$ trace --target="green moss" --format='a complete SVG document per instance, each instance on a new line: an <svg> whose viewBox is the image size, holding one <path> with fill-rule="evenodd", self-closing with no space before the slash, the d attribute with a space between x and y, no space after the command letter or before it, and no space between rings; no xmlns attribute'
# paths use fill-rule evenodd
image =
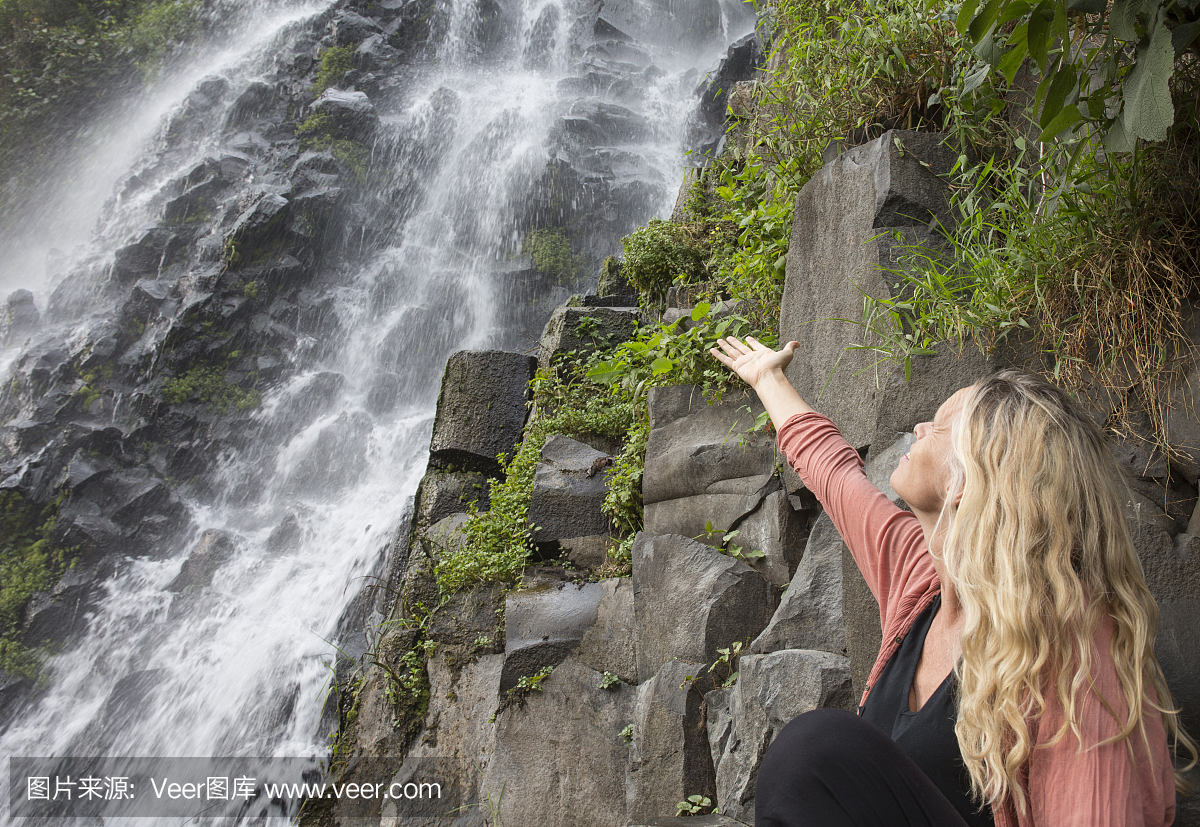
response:
<svg viewBox="0 0 1200 827"><path fill-rule="evenodd" d="M106 363L79 375L84 384L74 394L84 397L83 408L85 412L89 409L92 403L101 396L106 389L106 384L111 378L113 374L113 367L111 363Z"/></svg>
<svg viewBox="0 0 1200 827"><path fill-rule="evenodd" d="M353 45L327 48L321 52L319 69L312 93L318 95L328 88L337 85L351 68L354 49Z"/></svg>
<svg viewBox="0 0 1200 827"><path fill-rule="evenodd" d="M602 263L600 276L596 290L597 296L608 296L628 293L631 287L623 276L621 260L609 255Z"/></svg>
<svg viewBox="0 0 1200 827"><path fill-rule="evenodd" d="M522 254L530 254L536 269L541 273L553 277L557 283L565 286L575 284L582 277L586 263L585 257L573 255L571 241L561 228L532 230L525 238L521 250Z"/></svg>
<svg viewBox="0 0 1200 827"><path fill-rule="evenodd" d="M48 590L72 563L70 556L74 550L56 547L52 540L59 506L65 494L53 503L39 506L13 490L0 493L0 670L35 677L39 666L39 658L20 643L20 624L25 606L36 592Z"/></svg>
<svg viewBox="0 0 1200 827"><path fill-rule="evenodd" d="M315 112L298 125L295 130L296 137L308 136L309 146L314 142L319 140L333 128L333 118L326 112Z"/></svg>
<svg viewBox="0 0 1200 827"><path fill-rule="evenodd" d="M366 178L367 163L369 158L370 152L368 148L361 144L347 139L337 139L331 141L329 148L333 155L348 168L360 184L365 182Z"/></svg>
<svg viewBox="0 0 1200 827"><path fill-rule="evenodd" d="M241 412L255 408L261 403L261 395L256 389L239 387L227 381L225 368L209 365L193 366L185 375L168 381L163 387L162 399L169 404L176 405L192 402L209 405L217 412L223 415L233 410Z"/></svg>
<svg viewBox="0 0 1200 827"><path fill-rule="evenodd" d="M311 150L328 150L345 166L349 169L359 183L363 183L366 178L367 165L371 152L364 144L348 139L335 137L337 130L335 121L328 113L318 112L311 115L296 127L295 134L300 138L303 148Z"/></svg>
<svg viewBox="0 0 1200 827"><path fill-rule="evenodd" d="M243 295L250 300L254 300L258 298L260 285L259 282L256 280L248 283L243 286Z"/></svg>

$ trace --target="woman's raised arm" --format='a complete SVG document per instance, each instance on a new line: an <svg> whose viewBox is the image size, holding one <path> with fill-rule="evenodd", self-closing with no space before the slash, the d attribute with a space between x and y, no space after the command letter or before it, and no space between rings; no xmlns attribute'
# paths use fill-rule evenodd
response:
<svg viewBox="0 0 1200 827"><path fill-rule="evenodd" d="M711 348L712 355L732 370L757 393L777 431L791 416L814 411L801 397L783 374L785 369L791 361L795 349L800 343L793 341L789 342L779 351L772 350L752 337L747 337L745 343L734 337L718 339L719 348Z"/></svg>

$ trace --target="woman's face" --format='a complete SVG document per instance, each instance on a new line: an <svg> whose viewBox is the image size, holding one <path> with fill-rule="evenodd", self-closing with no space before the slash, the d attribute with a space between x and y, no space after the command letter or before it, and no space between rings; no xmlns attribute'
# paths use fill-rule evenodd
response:
<svg viewBox="0 0 1200 827"><path fill-rule="evenodd" d="M915 429L917 440L900 460L890 479L892 488L914 512L936 515L941 511L948 493L950 482L950 474L947 462L950 452L950 431L970 391L970 387L959 390L941 405L932 422L919 423Z"/></svg>

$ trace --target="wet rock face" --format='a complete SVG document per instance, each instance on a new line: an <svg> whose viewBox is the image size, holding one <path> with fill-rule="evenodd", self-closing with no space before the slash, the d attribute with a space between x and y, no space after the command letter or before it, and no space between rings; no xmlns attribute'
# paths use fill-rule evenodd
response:
<svg viewBox="0 0 1200 827"><path fill-rule="evenodd" d="M561 435L554 435L547 439L542 451L542 458L537 467L528 515L529 524L534 530L534 540L543 551L543 557L554 555L545 549L559 546L563 540L608 534L608 517L601 510L606 491L607 468L611 466L612 458L586 445Z"/></svg>
<svg viewBox="0 0 1200 827"><path fill-rule="evenodd" d="M29 290L20 289L15 291L6 298L2 318L0 318L0 343L6 346L16 343L36 330L40 319L40 314L35 306L33 294Z"/></svg>
<svg viewBox="0 0 1200 827"><path fill-rule="evenodd" d="M197 588L211 585L214 575L219 567L233 556L237 549L237 542L235 536L227 532L209 530L204 533L194 549L185 560L179 575L166 587L170 591L183 591L190 588Z"/></svg>
<svg viewBox="0 0 1200 827"><path fill-rule="evenodd" d="M446 365L430 447L431 461L444 467L453 466L490 473L499 471L497 456L502 453L511 453L521 437L527 411L528 383L532 378L536 361L533 357L499 351L462 351L451 356Z"/></svg>
<svg viewBox="0 0 1200 827"><path fill-rule="evenodd" d="M696 663L713 663L719 656L718 650L739 641L750 642L767 626L773 607L768 580L744 563L688 538L675 535L654 536L640 533L633 547L633 578L638 645L638 675L652 675L666 662L675 659Z"/></svg>
<svg viewBox="0 0 1200 827"><path fill-rule="evenodd" d="M311 111L318 116L329 120L323 131L336 138L343 138L363 142L369 140L379 124L379 116L366 94L360 91L348 91L332 88L326 90L311 106Z"/></svg>
<svg viewBox="0 0 1200 827"><path fill-rule="evenodd" d="M554 827L562 823L564 813L570 813L571 823L585 827L623 827L627 824L626 775L629 747L621 732L632 722L636 689L623 684L611 689L601 689L602 674L568 658L542 682L542 692L529 693L522 704L510 706L496 716L493 753L482 783L482 793L497 804L500 823L539 827Z"/></svg>
<svg viewBox="0 0 1200 827"><path fill-rule="evenodd" d="M374 100L356 88L330 89L319 99L311 92L318 67L311 56L330 46L397 34L390 25L406 18L426 17L426 30L438 20L430 2L417 1L314 17L312 37L301 38L296 55L282 55L273 76L239 86L219 77L202 79L164 130L159 154L122 184L121 200L148 204L153 223L115 241L109 259L85 262L63 278L44 309L36 307L27 291L8 296L0 321L0 341L7 347L30 340L13 365L14 380L0 400L0 481L38 504L65 496L53 540L91 563L110 554L161 554L192 529L178 486L203 495L211 459L264 436L252 413L265 390L290 376L339 329L328 286L310 284L327 260L344 261L344 224L349 213L368 226L381 207L369 207L353 157L304 146L294 131L310 113L324 117L326 140L368 140L378 125ZM53 639L78 625L63 619L76 588L41 597L31 612L30 638ZM318 441L329 456L351 449L365 438L360 417L332 423ZM202 589L210 582L217 551L196 551L172 589ZM318 416L320 402L298 396L285 403L298 420ZM291 481L295 492L339 481L296 473ZM339 379L313 381L311 398L335 393ZM201 141L214 149L190 166L179 166ZM426 47L417 43L405 54L415 60ZM390 46L380 46L379 59L391 59ZM351 464L329 463L338 475Z"/></svg>

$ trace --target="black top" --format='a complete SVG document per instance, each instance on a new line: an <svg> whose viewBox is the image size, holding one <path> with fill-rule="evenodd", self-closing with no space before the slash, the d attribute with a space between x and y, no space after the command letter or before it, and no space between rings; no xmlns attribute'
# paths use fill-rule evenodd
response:
<svg viewBox="0 0 1200 827"><path fill-rule="evenodd" d="M995 827L990 806L985 805L981 812L971 798L969 781L954 730L957 713L957 683L953 670L917 713L909 711L909 695L926 636L941 603L940 595L915 618L910 631L886 665L867 698L862 717L890 736L942 792L970 827Z"/></svg>

